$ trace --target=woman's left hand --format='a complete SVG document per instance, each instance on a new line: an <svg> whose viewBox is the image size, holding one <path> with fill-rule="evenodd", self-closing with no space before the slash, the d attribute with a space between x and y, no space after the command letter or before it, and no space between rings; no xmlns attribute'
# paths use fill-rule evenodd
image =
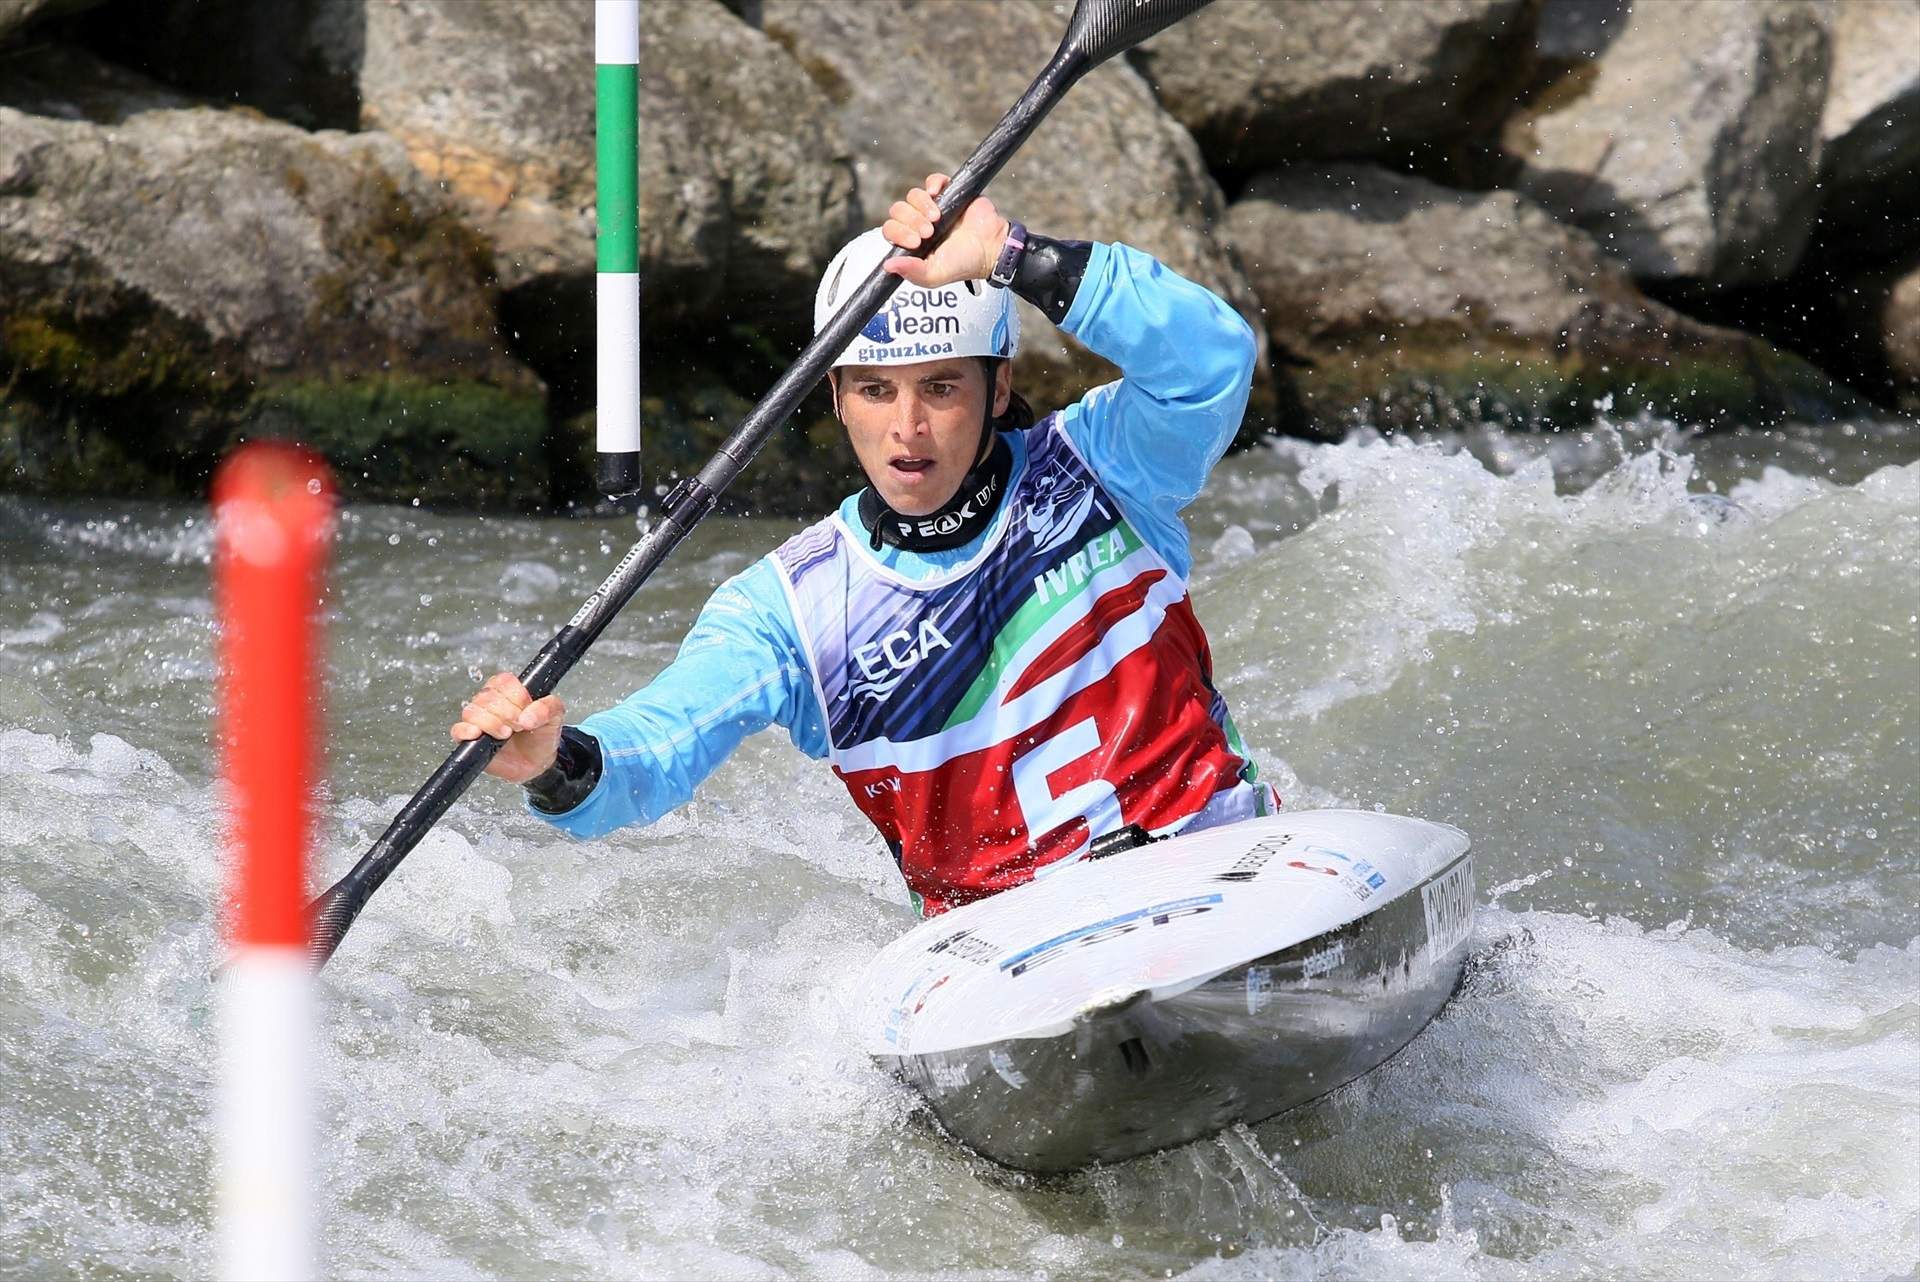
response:
<svg viewBox="0 0 1920 1282"><path fill-rule="evenodd" d="M884 269L918 286L933 287L959 281L988 279L997 262L1009 230L1009 221L1000 216L990 200L982 195L970 203L961 215L958 225L928 258L906 257L888 260ZM932 235L941 215L936 199L950 181L948 175L935 173L891 207L881 231L890 244L915 251Z"/></svg>

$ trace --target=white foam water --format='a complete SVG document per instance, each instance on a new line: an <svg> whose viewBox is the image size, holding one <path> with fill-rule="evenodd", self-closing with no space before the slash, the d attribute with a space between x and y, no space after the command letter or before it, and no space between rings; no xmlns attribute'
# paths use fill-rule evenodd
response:
<svg viewBox="0 0 1920 1282"><path fill-rule="evenodd" d="M1430 1029L1379 1071L1294 1114L1117 1167L1045 1180L1003 1172L956 1148L860 1053L848 1006L854 975L911 920L890 860L826 771L772 733L754 741L685 809L652 828L576 843L527 814L508 787L476 787L376 897L321 981L322 1219L329 1273L351 1278L474 1277L1912 1277L1920 1266L1920 799L1920 468L1906 439L1875 430L1683 440L1652 423L1581 435L1284 447L1230 459L1195 512L1195 598L1237 719L1289 803L1376 806L1460 824L1475 837L1484 904L1467 985ZM202 1277L212 1268L208 1143L221 813L209 735L212 665L204 515L184 508L6 503L0 506L0 1092L0 1276ZM445 724L476 674L517 664L557 627L632 536L631 522L498 520L359 508L343 521L331 617L330 780L321 794L326 871L342 871L445 752ZM791 526L715 518L637 601L562 691L581 712L618 698L666 661L705 594Z"/></svg>

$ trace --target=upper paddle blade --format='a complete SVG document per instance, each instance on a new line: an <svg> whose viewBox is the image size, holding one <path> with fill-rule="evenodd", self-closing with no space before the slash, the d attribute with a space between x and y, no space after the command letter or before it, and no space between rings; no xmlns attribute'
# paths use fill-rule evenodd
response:
<svg viewBox="0 0 1920 1282"><path fill-rule="evenodd" d="M1090 67L1124 51L1205 6L1212 0L1078 0L1062 47L1086 58Z"/></svg>

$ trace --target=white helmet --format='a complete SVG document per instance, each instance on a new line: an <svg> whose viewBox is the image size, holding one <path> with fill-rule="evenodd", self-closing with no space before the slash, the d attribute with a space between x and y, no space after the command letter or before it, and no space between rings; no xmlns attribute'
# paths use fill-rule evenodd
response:
<svg viewBox="0 0 1920 1282"><path fill-rule="evenodd" d="M983 281L967 281L926 289L905 282L835 361L832 366L908 364L951 356L1011 358L1018 350L1019 320L1008 289L990 287ZM841 249L829 266L818 289L814 309L814 329L818 334L893 248L878 228L861 234Z"/></svg>

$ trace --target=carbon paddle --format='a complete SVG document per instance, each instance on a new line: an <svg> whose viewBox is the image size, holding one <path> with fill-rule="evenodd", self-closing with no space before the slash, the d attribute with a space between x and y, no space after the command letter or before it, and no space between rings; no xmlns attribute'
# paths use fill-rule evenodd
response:
<svg viewBox="0 0 1920 1282"><path fill-rule="evenodd" d="M903 281L877 267L696 475L677 484L664 501L660 517L632 547L571 618L518 675L535 700L551 693L652 573L706 515L771 434L824 375L830 364ZM945 216L970 205L1073 84L1098 65L1205 6L1211 0L1078 0L1060 45L1050 61L956 173L937 201ZM314 902L310 955L317 969L331 957L368 900L490 761L503 741L484 736L456 747L349 872ZM958 219L943 216L919 254L931 253ZM907 256L910 251L895 249L890 257Z"/></svg>

